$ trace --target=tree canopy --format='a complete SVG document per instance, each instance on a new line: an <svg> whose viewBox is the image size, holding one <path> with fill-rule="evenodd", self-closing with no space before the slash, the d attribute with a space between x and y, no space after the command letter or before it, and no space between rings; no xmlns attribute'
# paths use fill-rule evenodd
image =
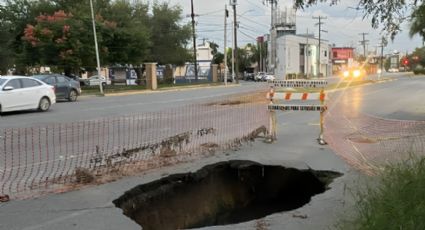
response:
<svg viewBox="0 0 425 230"><path fill-rule="evenodd" d="M384 31L386 31L393 39L397 33L401 31L401 24L409 20L412 24L412 28L410 32L411 35L418 34L423 37L424 37L422 30L425 30L425 24L418 23L424 21L423 17L425 8L425 1L421 0L413 0L409 1L403 0L359 0L356 9L364 12L364 18L370 18L371 22L373 28L378 28L381 26ZM326 2L331 5L338 4L339 0L295 0L295 7L298 9L302 9L316 4L322 2Z"/></svg>
<svg viewBox="0 0 425 230"><path fill-rule="evenodd" d="M90 6L86 0L42 0L38 1L24 0L6 0L0 7L0 31L2 35L0 39L0 70L4 70L15 64L21 73L28 72L28 68L47 65L56 67L66 72L72 71L77 72L80 68L94 69L96 64ZM125 64L139 65L146 61L153 61L164 64L182 64L192 58L185 47L190 39L191 30L189 25L181 25L182 9L177 6L171 6L167 3L149 5L146 1L110 0L94 0L97 36L102 65Z"/></svg>

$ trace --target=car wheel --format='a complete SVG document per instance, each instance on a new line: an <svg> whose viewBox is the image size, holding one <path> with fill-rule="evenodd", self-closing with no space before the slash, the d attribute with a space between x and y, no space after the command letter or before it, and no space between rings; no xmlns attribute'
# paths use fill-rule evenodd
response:
<svg viewBox="0 0 425 230"><path fill-rule="evenodd" d="M78 95L76 91L77 90L71 90L69 94L68 100L71 102L75 102L77 99Z"/></svg>
<svg viewBox="0 0 425 230"><path fill-rule="evenodd" d="M51 105L50 101L47 97L43 97L43 99L42 97L39 103L39 108L38 108L39 110L44 112L45 111L49 110L49 109Z"/></svg>

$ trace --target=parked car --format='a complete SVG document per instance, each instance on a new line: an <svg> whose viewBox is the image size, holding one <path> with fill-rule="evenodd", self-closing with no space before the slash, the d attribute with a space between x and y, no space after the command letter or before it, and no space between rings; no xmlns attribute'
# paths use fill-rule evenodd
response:
<svg viewBox="0 0 425 230"><path fill-rule="evenodd" d="M264 76L265 78L266 73L264 72L259 72L255 75L254 80L255 81L263 81Z"/></svg>
<svg viewBox="0 0 425 230"><path fill-rule="evenodd" d="M89 83L87 83L87 79L84 79L78 76L72 74L68 76L66 76L80 83L80 86L85 86Z"/></svg>
<svg viewBox="0 0 425 230"><path fill-rule="evenodd" d="M255 74L253 73L246 73L245 78L247 81L255 81Z"/></svg>
<svg viewBox="0 0 425 230"><path fill-rule="evenodd" d="M263 78L262 80L265 81L274 81L275 79L274 75L270 74L266 74Z"/></svg>
<svg viewBox="0 0 425 230"><path fill-rule="evenodd" d="M81 95L81 89L80 84L79 82L60 74L48 74L46 75L34 75L33 77L46 83L55 87L55 91L57 99L64 99L68 100L72 102L76 101L79 95Z"/></svg>
<svg viewBox="0 0 425 230"><path fill-rule="evenodd" d="M397 68L392 68L388 69L388 72L393 73L398 73L399 71L399 69Z"/></svg>
<svg viewBox="0 0 425 230"><path fill-rule="evenodd" d="M52 104L56 103L55 88L37 79L29 77L21 76L2 76L0 79L0 113L3 112L37 109L41 111L48 111Z"/></svg>
<svg viewBox="0 0 425 230"><path fill-rule="evenodd" d="M95 86L101 84L104 86L106 85L110 85L111 83L112 82L108 79L107 79L103 76L99 77L98 75L94 75L94 76L88 78L87 81L88 85L91 86Z"/></svg>

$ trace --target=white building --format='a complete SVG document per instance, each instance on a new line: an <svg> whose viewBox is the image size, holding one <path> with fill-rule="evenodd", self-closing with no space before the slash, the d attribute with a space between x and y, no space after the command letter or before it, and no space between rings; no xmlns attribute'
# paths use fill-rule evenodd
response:
<svg viewBox="0 0 425 230"><path fill-rule="evenodd" d="M304 35L286 34L282 36L278 36L276 40L276 64L275 73L276 79L286 79L288 75L301 75L306 76L309 78L314 77L318 77L320 72L321 76L325 77L329 76L331 71L330 62L330 47L328 43L322 40L320 44L320 67L318 64L319 40L311 35Z"/></svg>
<svg viewBox="0 0 425 230"><path fill-rule="evenodd" d="M197 46L197 60L200 61L210 61L213 59L212 50L208 41L204 41L203 44Z"/></svg>
<svg viewBox="0 0 425 230"><path fill-rule="evenodd" d="M320 41L320 56L319 53L319 40L311 34L301 35L296 35L296 11L292 8L286 8L283 10L278 11L273 20L273 27L271 31L270 39L268 48L269 56L267 61L268 65L268 71L275 74L276 79L285 79L291 77L299 76L311 78L312 77L329 76L331 72L330 63L330 47L327 41Z"/></svg>

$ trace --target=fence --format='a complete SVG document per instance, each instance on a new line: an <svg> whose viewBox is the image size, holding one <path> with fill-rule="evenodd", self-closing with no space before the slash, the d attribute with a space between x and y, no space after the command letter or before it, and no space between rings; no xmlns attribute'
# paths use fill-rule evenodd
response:
<svg viewBox="0 0 425 230"><path fill-rule="evenodd" d="M100 118L95 120L81 121L62 124L51 124L32 127L4 129L0 132L0 194L7 194L13 198L33 196L39 192L54 189L63 189L70 184L91 182L100 175L106 175L117 174L124 175L151 168L159 167L195 158L221 150L237 147L244 141L252 140L261 133L266 134L269 118L269 114L266 108L266 99L258 100L266 93L262 92L258 94L253 93L249 96L235 96L230 98L217 100L202 104L195 104L153 112L116 117Z"/></svg>
<svg viewBox="0 0 425 230"><path fill-rule="evenodd" d="M325 139L333 150L333 151L344 159L352 166L369 174L376 174L386 163L408 159L410 154L424 156L425 154L425 121L409 121L385 119L364 114L359 111L359 102L351 102L343 96L338 98L331 98L328 105L328 110L325 116L325 126L324 133Z"/></svg>

